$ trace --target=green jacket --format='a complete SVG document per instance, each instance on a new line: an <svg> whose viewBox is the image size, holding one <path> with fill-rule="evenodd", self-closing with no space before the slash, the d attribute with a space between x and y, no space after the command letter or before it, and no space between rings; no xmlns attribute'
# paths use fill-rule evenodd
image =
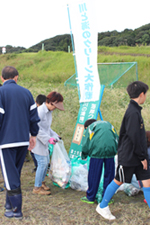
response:
<svg viewBox="0 0 150 225"><path fill-rule="evenodd" d="M87 157L88 156L94 158L111 158L115 156L117 152L118 141L118 137L119 138L115 129L109 122L105 121L97 121L88 126L83 135L82 142L82 153L81 155L82 159L86 159Z"/></svg>

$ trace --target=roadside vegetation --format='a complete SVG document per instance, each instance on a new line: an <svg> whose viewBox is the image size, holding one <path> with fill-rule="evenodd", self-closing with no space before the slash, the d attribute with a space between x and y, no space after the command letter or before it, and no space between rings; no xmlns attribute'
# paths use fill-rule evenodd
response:
<svg viewBox="0 0 150 225"><path fill-rule="evenodd" d="M124 224L122 225L133 224L148 225L150 219L149 208L143 201L143 193L141 192L135 197L127 197L124 192L117 193L114 197L115 203L110 206L112 212L117 218L117 220L113 222L106 221L96 213L95 209L97 204L89 205L80 201L80 198L86 194L83 192L78 192L69 188L64 190L53 185L49 177L46 178L47 184L51 187L52 196L40 196L32 194L32 190L34 185L34 174L31 172L34 166L31 157L29 162L24 164L22 173L23 209L24 217L21 222L13 219L9 220L3 216L4 210L5 192L0 192L0 224L24 224L29 225L34 224L53 225L57 224L62 225L83 225ZM36 53L25 53L0 55L0 70L7 65L15 66L19 72L19 79L18 84L30 89L35 99L38 94L43 94L47 95L50 92L55 90L63 94L65 111L63 112L56 110L53 113L52 129L60 135L64 141L64 144L67 151L69 153L70 146L79 109L79 105L78 92L76 88L69 88L64 86L64 82L75 73L74 64L73 53L45 51L41 51ZM139 80L146 82L150 86L150 58L147 56L138 54L148 54L149 47L127 47L107 47L99 48L98 61L99 63L106 62L138 62L138 72ZM113 124L119 134L122 118L129 102L129 98L126 92L125 88L105 88L100 108L102 113L103 119L108 121ZM146 130L150 130L150 90L147 95L147 99L143 107L142 113L145 123ZM135 54L134 56L130 54Z"/></svg>

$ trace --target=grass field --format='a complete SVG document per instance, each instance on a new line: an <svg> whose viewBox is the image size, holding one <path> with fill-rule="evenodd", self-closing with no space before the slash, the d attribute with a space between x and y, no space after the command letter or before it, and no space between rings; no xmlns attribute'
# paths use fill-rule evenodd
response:
<svg viewBox="0 0 150 225"><path fill-rule="evenodd" d="M41 82L41 81L50 83L63 83L71 76L75 73L74 60L72 53L60 52L56 52L48 51L50 52L42 51L36 53L28 53L12 54L0 55L0 71L5 65L10 65L14 66L18 69L20 76L20 81L27 82ZM138 62L138 68L139 80L146 82L150 85L150 79L146 79L150 74L150 60L149 53L150 47L148 46L144 47L144 46L137 47L122 46L118 47L99 47L99 52L97 60L98 63L119 62Z"/></svg>
<svg viewBox="0 0 150 225"><path fill-rule="evenodd" d="M148 206L143 201L143 193L141 192L135 197L127 197L124 192L118 192L114 197L115 203L110 207L117 219L116 221L112 222L106 221L97 214L95 210L97 203L92 206L81 202L80 199L86 193L76 191L70 188L64 190L53 185L49 178L47 176L46 180L51 189L52 195L50 196L38 196L31 193L34 185L34 176L31 172L34 166L32 160L28 163L25 163L23 169L21 178L22 182L23 198L23 209L24 217L22 222L17 221L14 219L9 220L3 216L4 212L4 206L5 192L0 192L0 224L25 224L29 225L33 224L54 225L56 224L61 225L86 225L121 224L125 225L130 224L136 225L137 224L149 225L150 216ZM67 151L69 152L71 141L79 107L77 91L76 89L66 89L62 84L50 86L44 83L39 86L35 84L30 87L30 89L36 97L38 92L47 93L52 90L56 90L63 94L64 100L65 111L61 112L56 110L53 114L53 120L52 127L56 132L62 136ZM110 121L119 133L119 130L123 114L128 104L129 99L125 91L126 90L105 89L101 107L102 114L105 120ZM150 94L148 91L147 101L143 106L143 116L145 121L146 129L150 131L150 124L149 120L150 110ZM23 85L28 86L29 84Z"/></svg>
<svg viewBox="0 0 150 225"><path fill-rule="evenodd" d="M143 194L141 191L136 197L127 197L124 192L118 192L114 197L115 203L110 206L112 213L116 216L117 220L113 222L106 221L96 213L95 209L98 204L89 205L80 201L80 198L86 194L83 192L78 192L69 188L64 190L53 185L49 177L46 177L47 184L51 187L52 196L40 196L32 194L34 183L35 174L31 173L34 166L32 160L28 163L24 163L21 179L23 195L23 211L24 217L22 221L17 221L14 219L8 219L3 216L4 212L5 192L0 192L0 224L9 224L13 225L20 224L30 225L34 224L43 225L90 225L121 224L125 225L129 224L136 225L150 225L150 214L148 206L143 201ZM20 76L18 84L22 85L30 90L35 98L39 94L47 94L52 91L56 90L62 94L64 98L64 103L65 111L63 112L56 110L53 113L52 129L58 133L63 138L66 150L69 152L70 146L79 109L79 102L77 89L72 89L64 87L64 81L74 74L74 67L72 54L60 52L42 52L37 53L0 55L0 70L7 65L15 66L19 70ZM123 115L129 102L129 98L126 92L125 88L115 89L105 88L101 106L100 106L103 118L113 124L119 134L119 131ZM138 50L141 54L142 50L132 49L128 49L120 50L116 48L113 50L109 48L102 54L98 54L98 62L111 62L138 61L139 79L150 84L149 74L150 68L150 61L148 56L138 56ZM150 90L147 95L147 99L143 107L142 113L145 123L146 130L150 130ZM119 55L118 52L123 53L128 53L128 55ZM117 54L109 54L110 51L117 52ZM131 56L130 53L135 53L137 56ZM145 55L149 50L143 50Z"/></svg>
<svg viewBox="0 0 150 225"><path fill-rule="evenodd" d="M21 179L22 184L23 204L23 208L22 206L24 216L22 222L15 219L9 219L4 217L4 210L5 192L0 192L0 224L5 225L16 225L20 224L27 225L105 225L109 224L114 225L126 225L130 224L135 225L139 224L142 225L149 225L150 217L149 209L147 205L143 202L143 193L141 192L136 196L132 197L128 197L122 190L113 196L114 201L115 201L113 205L110 205L110 209L117 219L115 221L111 222L108 221L99 216L95 211L97 204L89 205L80 201L80 198L85 195L85 193L76 191L70 188L64 190L60 188L53 185L49 177L46 177L46 184L50 187L52 195L48 196L42 196L33 194L32 191L34 184L34 175L36 174L31 173L33 166L33 162L31 161L24 164Z"/></svg>

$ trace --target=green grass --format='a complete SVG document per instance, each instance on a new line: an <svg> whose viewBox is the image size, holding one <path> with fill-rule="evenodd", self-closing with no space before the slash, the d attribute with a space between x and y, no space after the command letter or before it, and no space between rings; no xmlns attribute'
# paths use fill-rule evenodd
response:
<svg viewBox="0 0 150 225"><path fill-rule="evenodd" d="M54 52L50 51L48 52L44 51L44 52L40 51L42 52L34 53L28 53L12 54L0 55L0 69L1 69L5 66L10 65L16 67L19 72L20 76L20 80L27 81L33 81L39 82L43 81L51 83L59 82L57 83L65 82L66 78L67 79L75 72L74 65L73 57L71 53L59 52Z"/></svg>
<svg viewBox="0 0 150 225"><path fill-rule="evenodd" d="M121 224L125 225L132 224L148 225L150 219L148 206L143 201L144 197L142 193L140 193L134 197L127 197L124 192L120 192L114 195L115 204L110 206L112 213L116 216L117 220L113 222L106 221L95 212L96 203L92 205L85 204L80 201L81 196L85 196L85 192L78 192L70 188L64 190L53 185L49 178L47 176L46 180L51 189L52 194L50 197L33 195L32 191L34 184L35 174L30 173L34 166L32 161L29 163L25 163L23 169L21 179L23 195L23 211L24 217L22 222L11 219L9 220L3 216L4 210L5 192L0 192L0 224L25 224L27 225L32 224L53 225L57 224L62 225L93 225ZM52 91L58 91L63 95L65 112L56 110L53 113L52 129L60 135L64 141L65 149L69 152L70 147L79 109L78 90L64 87L64 81L74 74L74 67L72 54L61 52L40 52L38 53L28 53L18 54L0 55L0 69L7 65L15 66L19 71L20 74L18 84L30 89L35 99L38 94L47 94ZM126 92L125 88L105 88L100 108L102 113L103 119L114 125L118 133L121 125L122 118L129 102L129 98ZM150 67L149 58L142 56L135 56L114 54L114 55L104 53L98 56L98 62L131 61L138 61L139 76L141 80L149 84L150 85L149 73ZM146 130L150 130L150 90L147 94L147 99L143 107L142 113L145 123Z"/></svg>
<svg viewBox="0 0 150 225"><path fill-rule="evenodd" d="M142 54L148 55L146 54L150 55L150 46L138 46L134 47L126 46L110 47L104 46L99 46L98 49L99 52L106 52L115 53L113 52L117 53L130 54L140 54L144 55Z"/></svg>
<svg viewBox="0 0 150 225"><path fill-rule="evenodd" d="M45 51L43 52L41 51L37 53L30 53L12 54L0 55L0 71L5 65L10 65L14 66L18 69L19 73L19 79L18 84L22 85L30 90L35 98L39 94L44 94L46 95L50 92L55 90L59 92L64 96L64 100L65 112L54 111L53 115L53 119L52 128L59 134L64 138L65 144L68 152L70 147L70 146L79 108L79 102L77 89L71 89L64 87L64 82L75 72L74 65L74 61L72 53ZM105 88L103 97L101 105L101 111L104 119L112 123L115 127L118 132L121 124L122 117L127 106L129 101L125 88L119 89L109 89ZM150 87L150 81L149 77L150 71L150 58L142 56L134 56L128 55L110 54L109 55L110 51L115 53L116 51L121 52L132 51L136 54L140 51L137 49L144 49L145 52L149 50L149 47L129 47L125 46L121 47L115 47L111 48L107 47L101 47L105 49L104 54L98 54L98 62L127 62L138 61L138 73L139 79L147 83ZM150 111L149 102L149 92L146 104L145 102L143 113L145 118L146 124L147 129L150 129L149 120Z"/></svg>
<svg viewBox="0 0 150 225"><path fill-rule="evenodd" d="M138 79L146 83L150 86L150 79L146 79L150 76L150 57L139 56L123 55L109 55L99 54L98 57L98 62L104 63L119 62L137 62L138 68Z"/></svg>
<svg viewBox="0 0 150 225"><path fill-rule="evenodd" d="M126 225L130 224L135 225L139 224L142 225L148 225L150 219L148 206L143 202L144 197L141 191L137 196L129 197L122 191L119 192L113 196L114 204L110 204L110 209L117 219L114 221L109 221L104 219L99 215L97 214L95 210L97 206L96 202L91 205L81 202L80 199L81 197L85 196L85 193L74 190L70 188L64 190L64 189L54 186L51 181L49 177L46 177L46 184L50 187L52 195L48 196L36 195L32 193L34 185L35 174L31 173L33 166L33 162L24 163L21 179L23 199L22 212L23 210L23 220L19 221L14 219L9 219L4 216L4 212L5 192L0 192L0 224L5 225L20 225L18 224L27 225L87 225ZM2 186L1 182L0 186Z"/></svg>
<svg viewBox="0 0 150 225"><path fill-rule="evenodd" d="M17 83L22 85L30 90L35 98L38 94L42 93L43 94L48 95L49 92L54 91L58 91L63 95L64 99L64 104L65 112L57 110L53 111L53 116L52 129L58 133L63 139L67 152L69 152L71 142L76 122L79 109L79 102L78 93L76 88L72 89L66 87L62 84L57 83L53 84L42 82L21 82L23 81ZM129 98L124 87L120 89L118 88L109 89L111 88L105 88L100 108L102 113L103 119L113 124L119 134L121 122L126 109L129 102ZM145 121L145 126L147 130L150 130L150 119L149 121L150 114L150 90L147 94L147 99L143 107L142 113Z"/></svg>
<svg viewBox="0 0 150 225"><path fill-rule="evenodd" d="M71 76L75 73L74 62L73 54L64 52L41 51L37 53L28 53L12 54L0 55L0 70L7 65L11 65L17 68L19 72L20 76L20 80L28 82L33 82L31 81L39 82L44 81L42 82L55 83L63 83ZM150 58L146 56L148 55L142 56L138 54L149 54L150 50L150 46L132 47L127 46L113 47L107 47L99 47L100 54L98 54L98 60L97 58L98 63L115 62L132 62L136 61L138 64L138 68L139 80L146 82L150 85L150 79L146 79L150 74Z"/></svg>

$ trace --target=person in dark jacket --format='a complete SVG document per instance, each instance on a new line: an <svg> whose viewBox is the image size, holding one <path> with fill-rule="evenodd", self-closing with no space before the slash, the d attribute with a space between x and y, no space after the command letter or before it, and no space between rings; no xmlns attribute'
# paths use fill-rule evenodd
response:
<svg viewBox="0 0 150 225"><path fill-rule="evenodd" d="M35 103L36 102L37 107L41 105L45 102L46 102L46 95L40 94L36 97ZM34 155L34 153L30 152L31 155L34 163L35 167L32 171L32 173L36 172L37 168L37 161Z"/></svg>
<svg viewBox="0 0 150 225"><path fill-rule="evenodd" d="M17 85L18 75L18 71L14 67L10 66L5 66L2 71L2 75L1 79L4 85L0 89L0 158L2 170L3 175L6 189L6 199L5 208L6 210L4 215L9 218L15 217L16 218L21 219L23 215L22 212L22 196L20 179L21 171L25 158L28 149L30 150L34 148L36 143L36 138L39 129L38 124L40 120L38 116L36 103L35 103L32 95L29 90Z"/></svg>
<svg viewBox="0 0 150 225"><path fill-rule="evenodd" d="M143 186L143 190L144 196L150 208L150 170L148 166L148 160L147 147L146 136L143 119L141 113L142 108L140 105L144 103L146 99L146 94L149 88L146 84L140 81L135 81L128 85L127 91L131 100L125 113L122 123L119 136L118 151L118 165L115 178L108 186L106 190L103 198L101 203L97 206L96 210L100 215L106 219L112 220L117 219L111 213L108 205L109 201L122 183L131 183L132 176L135 174L137 179L142 181Z"/></svg>
<svg viewBox="0 0 150 225"><path fill-rule="evenodd" d="M104 163L104 174L103 193L104 195L107 185L114 179L115 173L115 167L114 156L116 155L117 151L118 141L118 137L117 133L115 129L109 122L105 121L97 121L94 119L90 119L85 122L84 126L86 130L84 136L83 134L82 147L82 151L81 155L82 159L86 159L88 155L90 158L89 170L88 175L88 189L85 196L81 198L81 201L86 203L93 204L97 193L102 173L103 165Z"/></svg>
<svg viewBox="0 0 150 225"><path fill-rule="evenodd" d="M0 187L0 192L4 191L4 188ZM0 84L0 88L2 85L3 84ZM0 164L0 166L1 166L1 165Z"/></svg>

